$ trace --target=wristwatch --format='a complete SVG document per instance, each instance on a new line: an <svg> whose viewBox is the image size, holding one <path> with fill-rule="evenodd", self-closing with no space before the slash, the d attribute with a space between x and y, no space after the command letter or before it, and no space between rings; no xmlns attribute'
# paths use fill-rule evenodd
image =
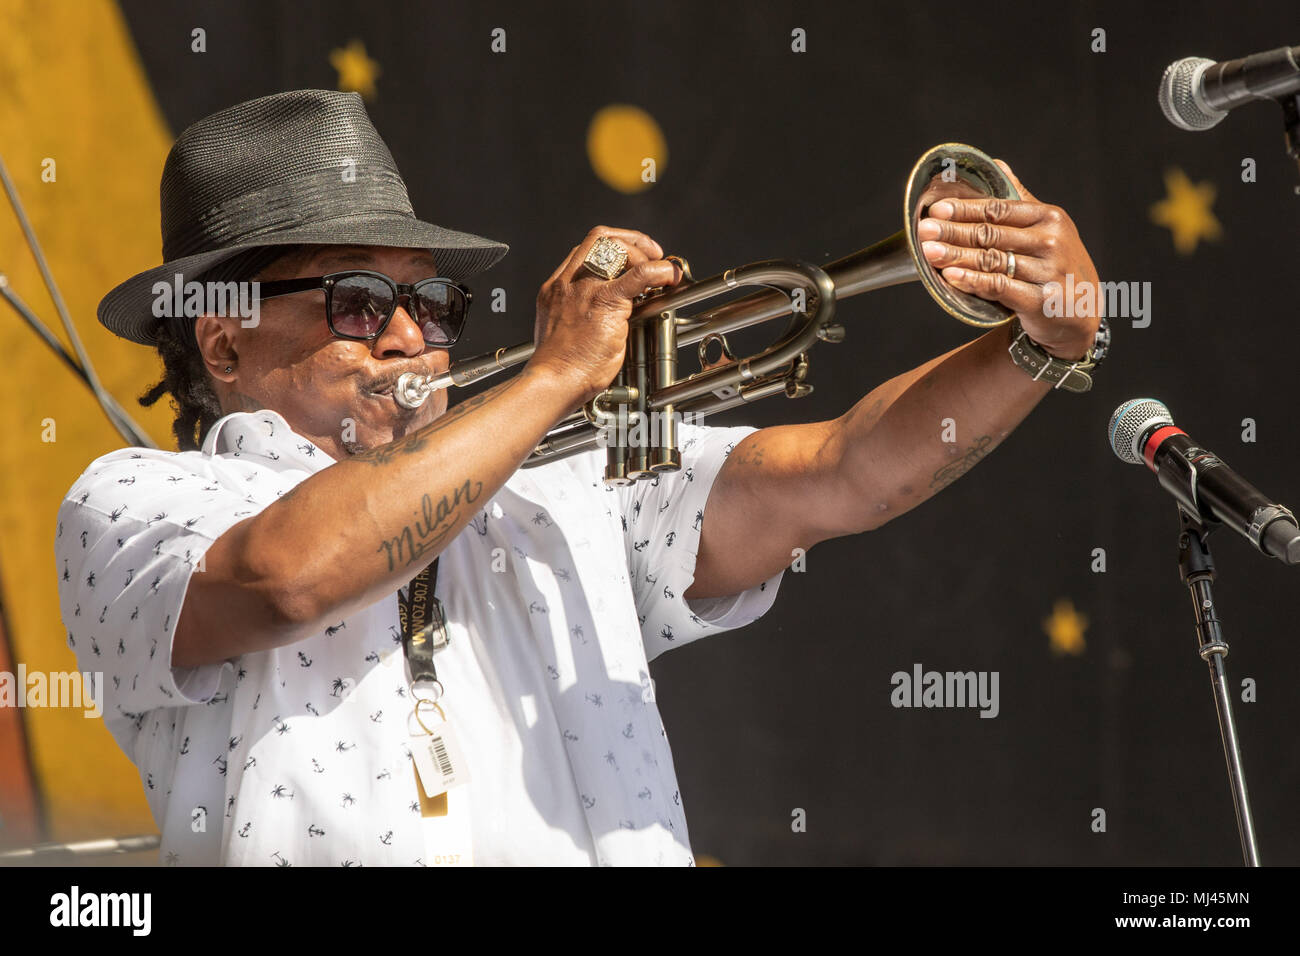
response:
<svg viewBox="0 0 1300 956"><path fill-rule="evenodd" d="M1053 357L1026 334L1017 315L1012 321L1012 343L1008 350L1013 362L1032 376L1034 380L1044 380L1054 384L1054 388L1079 393L1090 391L1092 385L1091 372L1107 354L1111 341L1111 334L1106 318L1102 318L1096 333L1093 346L1082 359L1072 362Z"/></svg>

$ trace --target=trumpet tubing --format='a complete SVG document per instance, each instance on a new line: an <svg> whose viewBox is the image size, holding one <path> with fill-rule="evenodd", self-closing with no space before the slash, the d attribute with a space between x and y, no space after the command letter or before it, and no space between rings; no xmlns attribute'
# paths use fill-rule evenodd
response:
<svg viewBox="0 0 1300 956"><path fill-rule="evenodd" d="M692 280L688 264L679 259L686 277L678 286L649 294L632 309L624 367L608 388L552 427L523 465L529 468L603 445L607 450L606 483L625 484L681 468L675 423L679 418L715 413L782 392L793 399L810 393L808 351L817 341L840 342L845 330L834 322L835 301L896 284L918 281L944 310L966 324L987 329L1011 320L1012 310L948 286L924 257L916 230L920 218L933 201L968 190L979 196L1019 200L1015 187L988 155L965 144L947 143L930 148L915 164L904 190L904 228L879 242L821 267L794 260L767 260L742 266L701 281ZM402 375L393 390L398 403L409 408L418 407L435 389L466 385L529 360L536 347L529 341L455 363L448 371L436 376ZM733 358L725 334L783 316L792 318L788 330L766 350L747 358ZM678 348L698 344L700 371L678 378ZM761 290L685 316L679 312L750 286ZM707 346L721 343L722 359L706 363Z"/></svg>

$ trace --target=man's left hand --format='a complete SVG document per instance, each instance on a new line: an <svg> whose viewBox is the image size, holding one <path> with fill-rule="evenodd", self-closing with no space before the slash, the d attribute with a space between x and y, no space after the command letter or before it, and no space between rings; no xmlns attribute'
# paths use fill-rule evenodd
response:
<svg viewBox="0 0 1300 956"><path fill-rule="evenodd" d="M924 254L945 280L959 290L998 302L1016 311L1027 334L1056 357L1073 361L1087 355L1100 320L1098 274L1071 218L1062 208L1041 202L1026 189L1003 161L996 161L1025 199L1021 200L947 198L934 203L917 229ZM1080 315L1076 303L1064 300L1068 274L1073 276L1073 288L1092 283L1091 314ZM1044 315L1045 283L1060 283L1064 316ZM1014 277L1008 277L1011 261L1009 253L1014 254Z"/></svg>

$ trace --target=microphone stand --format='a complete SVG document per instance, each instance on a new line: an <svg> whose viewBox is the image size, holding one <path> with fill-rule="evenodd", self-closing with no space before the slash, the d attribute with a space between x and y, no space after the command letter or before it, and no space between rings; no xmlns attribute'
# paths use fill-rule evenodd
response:
<svg viewBox="0 0 1300 956"><path fill-rule="evenodd" d="M1230 648L1223 637L1212 594L1215 571L1207 540L1208 536L1219 523L1189 514L1180 504L1179 566L1181 578L1187 584L1191 594L1199 645L1199 656L1208 664L1245 866L1259 867L1260 863L1241 754L1227 683L1224 662Z"/></svg>
<svg viewBox="0 0 1300 956"><path fill-rule="evenodd" d="M155 448L156 444L131 418L114 397L99 387L98 381L70 355L54 335L13 291L5 274L0 271L0 297L10 305L79 379L89 388L99 401L102 409L119 433L133 446Z"/></svg>
<svg viewBox="0 0 1300 956"><path fill-rule="evenodd" d="M153 448L158 447L141 427L136 424L122 407L101 385L70 316L4 163L0 159L0 183L10 203L54 305L76 354L76 358L69 354L56 337L10 288L7 277L0 271L0 295L86 385L118 432L133 446Z"/></svg>
<svg viewBox="0 0 1300 956"><path fill-rule="evenodd" d="M109 854L125 854L158 849L162 839L157 835L139 835L61 843L44 843L0 851L0 867L32 864L67 866L76 865L85 857Z"/></svg>

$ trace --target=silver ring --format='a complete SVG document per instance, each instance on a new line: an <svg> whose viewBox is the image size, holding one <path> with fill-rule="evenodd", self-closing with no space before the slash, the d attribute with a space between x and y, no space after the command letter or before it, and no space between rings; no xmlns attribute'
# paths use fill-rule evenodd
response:
<svg viewBox="0 0 1300 956"><path fill-rule="evenodd" d="M1007 252L1007 271L1006 273L1009 279L1014 278L1016 269L1016 261L1015 254L1011 252Z"/></svg>
<svg viewBox="0 0 1300 956"><path fill-rule="evenodd" d="M411 696L419 703L426 703L435 704L444 695L444 687L440 680L436 679L430 680L416 680L410 686Z"/></svg>
<svg viewBox="0 0 1300 956"><path fill-rule="evenodd" d="M592 246L583 261L583 265L599 277L608 281L614 279L624 271L628 260L628 251L620 242L605 236L600 236Z"/></svg>

